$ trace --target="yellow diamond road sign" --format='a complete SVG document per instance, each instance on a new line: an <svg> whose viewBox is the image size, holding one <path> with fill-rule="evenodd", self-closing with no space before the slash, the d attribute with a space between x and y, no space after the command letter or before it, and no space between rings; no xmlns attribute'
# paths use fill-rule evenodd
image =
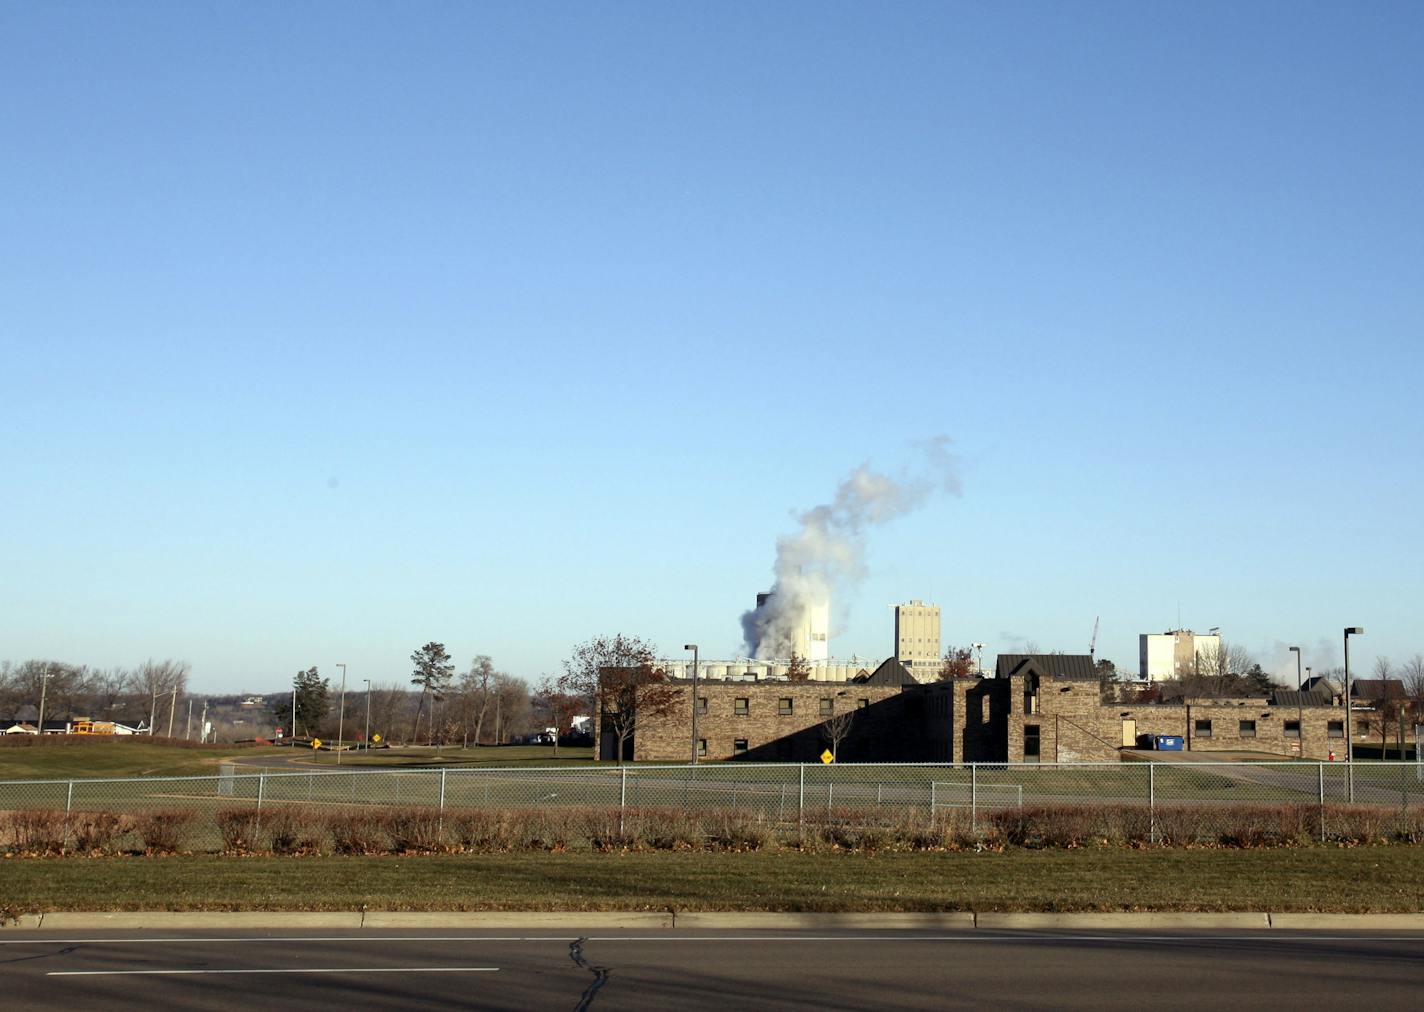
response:
<svg viewBox="0 0 1424 1012"><path fill-rule="evenodd" d="M829 764L833 762L835 757L831 751L827 749L820 756L822 763Z"/></svg>
<svg viewBox="0 0 1424 1012"><path fill-rule="evenodd" d="M321 739L313 739L311 743L311 747L315 750L320 748L322 744Z"/></svg>
<svg viewBox="0 0 1424 1012"><path fill-rule="evenodd" d="M371 741L374 743L379 743L382 739L380 734L376 734L372 736Z"/></svg>

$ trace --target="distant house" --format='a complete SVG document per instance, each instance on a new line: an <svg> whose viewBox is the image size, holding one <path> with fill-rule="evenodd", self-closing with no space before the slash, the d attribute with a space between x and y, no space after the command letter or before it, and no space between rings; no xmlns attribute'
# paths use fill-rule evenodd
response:
<svg viewBox="0 0 1424 1012"><path fill-rule="evenodd" d="M38 734L38 728L33 724L28 722L15 721L7 723L5 722L0 722L0 734L23 734L34 735Z"/></svg>

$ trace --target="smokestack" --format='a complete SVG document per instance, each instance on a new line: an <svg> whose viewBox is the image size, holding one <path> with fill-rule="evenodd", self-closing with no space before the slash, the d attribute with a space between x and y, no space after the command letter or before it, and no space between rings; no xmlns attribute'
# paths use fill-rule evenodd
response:
<svg viewBox="0 0 1424 1012"><path fill-rule="evenodd" d="M959 492L959 485L945 436L923 443L915 471L896 479L862 464L842 482L832 500L800 515L798 531L778 539L774 568L775 580L771 591L757 595L757 607L741 616L745 652L757 659L787 658L794 652L808 659L828 659L829 605L832 589L851 587L862 578L866 530L884 524L920 507L937 491Z"/></svg>

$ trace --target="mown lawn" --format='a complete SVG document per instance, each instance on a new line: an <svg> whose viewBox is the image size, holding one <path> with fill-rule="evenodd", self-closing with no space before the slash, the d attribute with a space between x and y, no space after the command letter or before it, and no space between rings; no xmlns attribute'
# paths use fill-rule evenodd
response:
<svg viewBox="0 0 1424 1012"><path fill-rule="evenodd" d="M556 758L553 746L545 745L474 746L463 748L457 746L374 749L370 751L343 752L340 757L340 766L426 768L480 766L492 767L534 765L547 766L588 765L592 763L592 747L560 746ZM336 753L298 749L282 749L285 757L320 766L337 766Z"/></svg>
<svg viewBox="0 0 1424 1012"><path fill-rule="evenodd" d="M183 746L137 737L91 738L56 737L38 744L0 746L0 780L92 778L147 776L185 776L216 775L219 760L234 756L245 762L254 762L283 750L261 747L240 747L231 745Z"/></svg>
<svg viewBox="0 0 1424 1012"><path fill-rule="evenodd" d="M1315 847L1296 850L1093 850L858 854L660 852L386 857L220 857L11 859L3 861L5 888L0 905L11 913L62 910L474 910L529 910L1054 911L1151 910L1178 911L1268 910L1272 911L1417 912L1424 910L1424 852L1413 846L1379 846L1343 849Z"/></svg>

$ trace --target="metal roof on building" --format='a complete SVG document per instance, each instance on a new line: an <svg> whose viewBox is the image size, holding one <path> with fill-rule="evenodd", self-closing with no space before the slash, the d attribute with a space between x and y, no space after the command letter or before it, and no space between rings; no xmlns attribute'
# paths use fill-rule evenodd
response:
<svg viewBox="0 0 1424 1012"><path fill-rule="evenodd" d="M1040 673L1049 675L1056 679L1069 680L1097 681L1099 677L1095 669L1094 658L1090 655L1044 654L998 654L995 675L999 678L1009 678L1031 661Z"/></svg>

